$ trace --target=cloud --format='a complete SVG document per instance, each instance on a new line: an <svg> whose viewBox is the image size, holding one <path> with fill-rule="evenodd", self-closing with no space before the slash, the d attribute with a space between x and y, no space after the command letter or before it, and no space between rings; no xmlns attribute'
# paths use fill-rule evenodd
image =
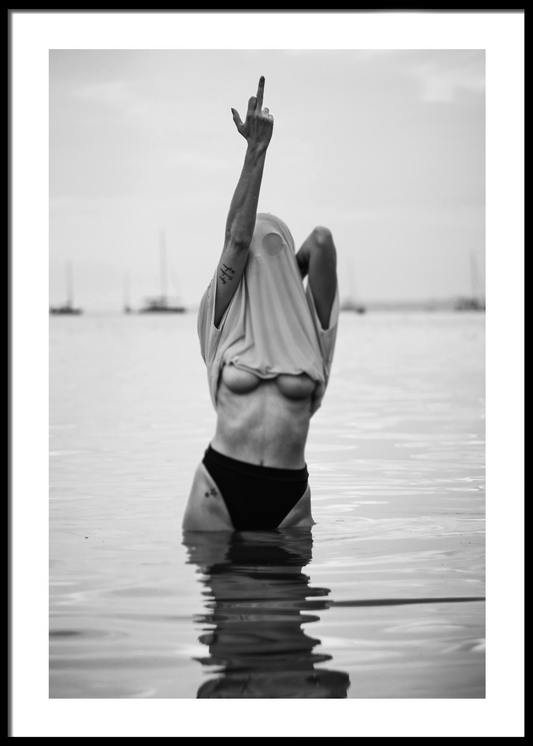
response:
<svg viewBox="0 0 533 746"><path fill-rule="evenodd" d="M175 121L179 114L179 108L174 102L166 100L157 101L140 93L135 89L133 84L123 80L114 80L94 85L88 85L80 87L73 92L74 96L104 107L113 107L118 115L129 122L133 122L152 131L173 131Z"/></svg>
<svg viewBox="0 0 533 746"><path fill-rule="evenodd" d="M149 134L168 144L178 137L195 139L211 135L212 127L209 118L210 109L208 103L195 95L193 99L162 95L161 90L154 86L151 90L146 89L145 81L130 81L116 79L94 85L86 85L71 91L75 97L86 101L101 108L100 116L104 129L110 125L111 113L123 123L143 128ZM194 109L194 117L190 116L190 110Z"/></svg>
<svg viewBox="0 0 533 746"><path fill-rule="evenodd" d="M410 72L419 79L423 87L423 100L430 102L452 102L459 90L464 90L483 95L485 88L484 54L476 49L471 52L459 52L455 54L446 51L446 55L434 55L431 59L426 58L419 63L413 62L410 68Z"/></svg>
<svg viewBox="0 0 533 746"><path fill-rule="evenodd" d="M131 104L135 99L127 82L119 80L109 81L95 85L86 85L81 87L74 91L75 96L104 104L115 105Z"/></svg>
<svg viewBox="0 0 533 746"><path fill-rule="evenodd" d="M207 172L227 172L234 167L234 159L227 157L209 154L197 151L180 151L169 155L167 159L167 165L172 166L184 167L189 167Z"/></svg>

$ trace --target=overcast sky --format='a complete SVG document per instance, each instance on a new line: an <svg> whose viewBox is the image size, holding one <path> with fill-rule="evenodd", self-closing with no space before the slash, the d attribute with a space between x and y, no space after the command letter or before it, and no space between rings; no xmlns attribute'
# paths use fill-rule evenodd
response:
<svg viewBox="0 0 533 746"><path fill-rule="evenodd" d="M147 295L161 292L159 242L163 231L167 250L169 294L178 294L188 306L196 306L211 276L222 246L226 214L243 162L245 143L232 122L231 106L244 117L249 96L255 93L260 74L266 76L265 103L275 118L274 132L267 158L259 209L275 213L286 220L298 246L316 224L331 228L338 250L341 297L356 295L361 301L427 299L472 292L471 259L478 270L473 279L483 283L485 261L485 53L484 49L370 50L51 49L49 58L50 176L50 301L57 304L66 298L65 266L72 261L75 302L87 309L121 309L126 290L134 307Z"/></svg>

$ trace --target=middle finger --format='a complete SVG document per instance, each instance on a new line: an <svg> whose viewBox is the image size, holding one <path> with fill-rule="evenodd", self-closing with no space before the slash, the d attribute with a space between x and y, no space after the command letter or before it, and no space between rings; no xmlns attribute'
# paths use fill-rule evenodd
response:
<svg viewBox="0 0 533 746"><path fill-rule="evenodd" d="M264 89L265 80L264 76L260 76L258 87L256 99L257 101L257 107L260 111L262 109Z"/></svg>

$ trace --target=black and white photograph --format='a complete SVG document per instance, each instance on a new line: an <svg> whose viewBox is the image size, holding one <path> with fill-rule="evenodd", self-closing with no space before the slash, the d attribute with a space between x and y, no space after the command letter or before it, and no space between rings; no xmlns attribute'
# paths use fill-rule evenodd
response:
<svg viewBox="0 0 533 746"><path fill-rule="evenodd" d="M11 736L359 737L523 736L523 11L17 11L10 11L10 234L12 334L10 351ZM308 699L342 699L344 703L303 704ZM201 705L199 699L231 699L232 703Z"/></svg>

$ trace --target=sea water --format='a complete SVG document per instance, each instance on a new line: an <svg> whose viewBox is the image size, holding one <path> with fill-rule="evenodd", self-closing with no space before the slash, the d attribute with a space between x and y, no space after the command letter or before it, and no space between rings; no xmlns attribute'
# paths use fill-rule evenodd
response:
<svg viewBox="0 0 533 746"><path fill-rule="evenodd" d="M484 378L485 316L477 313L341 313L331 380L321 408L312 419L307 449L315 524L310 530L204 535L183 533L180 524L193 474L214 432L215 419L199 349L194 312L179 315L95 314L50 318L50 673L49 696L53 699L345 698L362 699L473 699L485 697L485 499Z"/></svg>

